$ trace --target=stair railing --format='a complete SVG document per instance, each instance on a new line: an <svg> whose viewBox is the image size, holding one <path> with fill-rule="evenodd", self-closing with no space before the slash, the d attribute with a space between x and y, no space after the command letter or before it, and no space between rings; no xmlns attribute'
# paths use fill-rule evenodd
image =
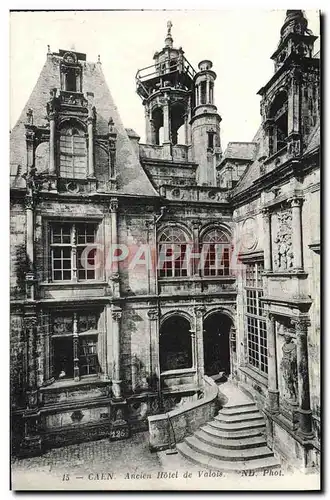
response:
<svg viewBox="0 0 330 500"><path fill-rule="evenodd" d="M166 413L166 418L167 416L169 434L170 448L166 452L167 455L172 454L176 454L178 453L177 448L176 438L174 429L173 424L169 415L169 413ZM173 441L171 438L171 429L172 431Z"/></svg>

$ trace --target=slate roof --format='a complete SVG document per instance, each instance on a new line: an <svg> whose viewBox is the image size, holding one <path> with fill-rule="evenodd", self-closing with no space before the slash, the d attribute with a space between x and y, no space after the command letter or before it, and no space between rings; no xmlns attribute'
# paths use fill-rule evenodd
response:
<svg viewBox="0 0 330 500"><path fill-rule="evenodd" d="M257 146L257 144L253 142L229 142L223 156L222 163L226 159L233 159L252 160L254 159Z"/></svg>
<svg viewBox="0 0 330 500"><path fill-rule="evenodd" d="M247 144L254 144L254 152L253 161L246 169L244 173L235 187L231 193L236 194L244 190L250 186L258 178L260 174L260 170L259 163L257 159L260 155L258 154L262 145L261 138L262 140L262 126L260 126L255 136L254 137L252 142Z"/></svg>
<svg viewBox="0 0 330 500"><path fill-rule="evenodd" d="M260 165L257 159L261 156L263 156L261 149L263 145L262 136L262 127L260 126L253 140L257 145L255 152L255 160L249 165L232 192L233 196L245 190L251 186L260 176ZM304 156L314 151L320 144L320 123L319 119L315 126L311 132L308 139L306 148L302 156Z"/></svg>
<svg viewBox="0 0 330 500"><path fill-rule="evenodd" d="M116 161L118 194L126 194L138 196L158 196L141 165L138 157L123 125L118 111L104 77L101 64L81 61L83 69L83 91L85 95L89 92L94 92L94 104L97 112L96 127L96 134L104 135L108 133L108 121L112 116L117 133L117 142ZM33 109L33 124L39 126L46 126L46 104L50 97L50 90L54 88L61 89L59 67L61 59L57 54L48 54L46 60L36 84L19 118L10 135L10 155L11 175L16 176L18 164L22 167L22 173L26 172L26 151L25 132L26 114L29 108Z"/></svg>

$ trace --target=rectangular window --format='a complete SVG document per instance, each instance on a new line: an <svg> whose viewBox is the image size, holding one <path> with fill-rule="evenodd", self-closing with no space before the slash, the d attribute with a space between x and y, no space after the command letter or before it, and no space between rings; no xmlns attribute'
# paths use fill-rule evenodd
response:
<svg viewBox="0 0 330 500"><path fill-rule="evenodd" d="M206 104L206 81L202 81L200 85L200 104Z"/></svg>
<svg viewBox="0 0 330 500"><path fill-rule="evenodd" d="M81 376L90 375L95 375L99 373L100 369L97 352L99 312L89 311L83 311L81 312L69 312L55 313L52 317L52 355L53 363L52 370L54 378L58 380L74 378L78 380Z"/></svg>
<svg viewBox="0 0 330 500"><path fill-rule="evenodd" d="M267 336L266 321L262 299L263 294L262 281L263 262L257 262L246 265L245 283L246 285L246 324L248 347L248 361L249 365L261 372L267 375L268 371L267 346Z"/></svg>
<svg viewBox="0 0 330 500"><path fill-rule="evenodd" d="M163 261L159 270L159 277L186 277L188 274L188 270L186 266L186 259L185 259L187 248L187 244L173 244L163 243L159 245L159 255L163 256ZM180 252L179 254L178 249Z"/></svg>
<svg viewBox="0 0 330 500"><path fill-rule="evenodd" d="M213 150L214 148L214 132L207 132L208 138L208 147L206 147L210 150Z"/></svg>
<svg viewBox="0 0 330 500"><path fill-rule="evenodd" d="M96 242L96 234L98 225L95 223L67 223L58 222L50 224L50 247L51 277L52 281L80 281L95 280L96 275L95 268L95 261L96 249L94 245Z"/></svg>
<svg viewBox="0 0 330 500"><path fill-rule="evenodd" d="M72 135L61 133L60 136L60 174L62 178L82 179L86 178L87 166L87 154L86 139L78 129L74 129Z"/></svg>

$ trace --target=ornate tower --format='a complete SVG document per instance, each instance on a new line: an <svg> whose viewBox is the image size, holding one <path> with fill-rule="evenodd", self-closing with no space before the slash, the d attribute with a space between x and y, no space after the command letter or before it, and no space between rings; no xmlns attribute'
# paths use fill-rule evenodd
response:
<svg viewBox="0 0 330 500"><path fill-rule="evenodd" d="M173 47L173 39L171 33L172 24L169 20L167 24L167 32L164 49L154 54L154 64L137 72L136 78L137 92L143 100L143 104L145 108L146 140L147 144L156 145L163 145L164 151L163 158L171 159L171 146L178 144L178 131L183 126L184 130L183 144L190 145L190 139L191 99L195 71L185 57L182 48L177 49Z"/></svg>
<svg viewBox="0 0 330 500"><path fill-rule="evenodd" d="M275 154L286 153L291 156L301 156L309 134L319 117L319 59L313 56L314 41L318 38L307 28L308 22L301 10L287 10L285 20L280 33L280 40L277 48L271 57L274 61L275 73L266 85L257 92L262 96L261 110L266 137L265 156L270 157Z"/></svg>
<svg viewBox="0 0 330 500"><path fill-rule="evenodd" d="M198 64L199 71L194 78L194 104L193 115L191 120L192 140L192 158L198 164L197 175L197 184L202 185L216 186L216 164L220 158L221 151L220 142L220 126L221 118L217 112L217 108L214 104L214 83L216 78L216 74L212 69L212 62L208 60L203 60Z"/></svg>

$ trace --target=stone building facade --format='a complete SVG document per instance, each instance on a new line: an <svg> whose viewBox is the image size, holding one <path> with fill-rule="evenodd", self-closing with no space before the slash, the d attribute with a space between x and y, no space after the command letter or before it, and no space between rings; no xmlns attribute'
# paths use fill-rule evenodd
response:
<svg viewBox="0 0 330 500"><path fill-rule="evenodd" d="M313 53L314 37L301 10L287 11L274 59L274 75L261 89L261 125L251 143L231 142L223 153L220 138L220 117L213 99L216 74L209 60L200 61L197 73L186 59L182 48L175 49L169 22L163 50L154 54L154 64L136 74L137 90L145 110L146 144L142 144L133 129L125 129L104 79L101 62L87 63L85 54L69 51L50 52L32 94L11 134L11 385L14 451L23 454L40 453L47 447L108 436L116 429L129 433L146 427L146 416L163 412L185 401L197 399L203 391L203 376L225 372L256 400L267 418L268 445L287 461L303 469L318 464L320 445L320 264L319 205L320 171L319 138L320 105L319 60Z"/></svg>

